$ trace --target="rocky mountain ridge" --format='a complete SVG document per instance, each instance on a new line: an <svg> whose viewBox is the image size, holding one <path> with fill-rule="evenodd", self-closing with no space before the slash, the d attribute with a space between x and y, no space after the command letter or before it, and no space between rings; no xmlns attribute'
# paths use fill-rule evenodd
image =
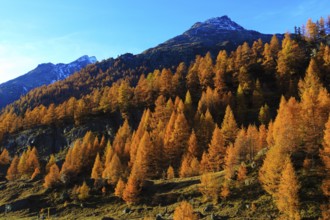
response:
<svg viewBox="0 0 330 220"><path fill-rule="evenodd" d="M44 85L48 85L60 80L62 80L85 67L90 64L96 63L97 59L93 56L90 56L85 55L72 62L67 64L59 63L60 64L47 63L39 64L36 68L21 76L7 82L0 84L0 108L2 108L9 104L18 99L23 95L35 88Z"/></svg>

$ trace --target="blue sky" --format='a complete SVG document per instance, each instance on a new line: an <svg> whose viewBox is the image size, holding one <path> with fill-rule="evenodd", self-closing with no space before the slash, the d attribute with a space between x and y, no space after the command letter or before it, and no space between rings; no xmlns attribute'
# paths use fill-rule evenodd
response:
<svg viewBox="0 0 330 220"><path fill-rule="evenodd" d="M290 0L260 1L252 0L248 1L242 0L205 0L201 1L193 0L141 0L137 1L119 0L115 1L109 0L56 0L52 1L38 0L21 1L17 0L0 0L0 83L21 75L36 67L40 63L48 62L57 63L68 63L83 55L94 55L99 60L117 56L127 52L139 53L187 30L197 21L203 21L209 18L227 15L233 20L247 29L253 29L263 33L283 33L287 31L292 31L295 25L299 26L305 23L308 18L317 19L321 16L325 17L329 14L330 0Z"/></svg>

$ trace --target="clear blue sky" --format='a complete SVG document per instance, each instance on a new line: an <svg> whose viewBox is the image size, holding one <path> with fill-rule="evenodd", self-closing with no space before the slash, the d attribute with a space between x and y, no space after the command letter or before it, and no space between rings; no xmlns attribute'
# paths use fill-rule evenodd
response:
<svg viewBox="0 0 330 220"><path fill-rule="evenodd" d="M52 1L40 0L30 0L26 1L18 0L0 0L0 83L16 77L34 68L40 63L48 62L57 63L61 62L68 63L83 55L94 55L99 60L117 56L127 52L139 53L185 31L197 21L203 21L209 18L226 15L239 24L248 29L253 29L263 33L283 33L287 31L292 31L295 25L299 26L305 23L308 18L317 19L321 16L326 17L330 10L330 0L276 0L272 1L218 0L143 0L131 1L119 0L115 1L109 0L56 0Z"/></svg>

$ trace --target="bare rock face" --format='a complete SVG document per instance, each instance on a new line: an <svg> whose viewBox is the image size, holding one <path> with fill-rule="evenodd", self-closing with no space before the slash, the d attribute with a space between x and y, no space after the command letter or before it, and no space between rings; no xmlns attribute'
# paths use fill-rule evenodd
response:
<svg viewBox="0 0 330 220"><path fill-rule="evenodd" d="M9 150L11 154L19 154L26 150L28 146L35 147L37 148L38 152L41 157L47 157L51 154L56 153L65 148L69 147L76 139L81 138L89 131L95 132L100 135L104 135L108 138L112 138L121 123L122 123L121 118L116 116L100 117L95 116L95 117L86 119L82 123L78 125L74 125L73 121L66 124L43 126L36 127L32 129L22 131L18 133L5 136L3 142L3 146Z"/></svg>

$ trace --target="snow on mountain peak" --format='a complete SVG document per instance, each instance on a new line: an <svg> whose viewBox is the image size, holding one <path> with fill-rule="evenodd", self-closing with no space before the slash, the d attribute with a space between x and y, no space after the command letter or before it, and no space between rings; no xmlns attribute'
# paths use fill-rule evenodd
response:
<svg viewBox="0 0 330 220"><path fill-rule="evenodd" d="M204 22L197 22L194 26L193 24L192 29L197 28L211 27L215 28L219 30L244 30L244 28L233 21L226 15L225 16L212 18L207 20Z"/></svg>
<svg viewBox="0 0 330 220"><path fill-rule="evenodd" d="M204 22L205 24L209 24L213 25L217 27L217 29L232 30L244 30L244 28L231 20L228 16L225 15L225 16L213 18L209 19Z"/></svg>

